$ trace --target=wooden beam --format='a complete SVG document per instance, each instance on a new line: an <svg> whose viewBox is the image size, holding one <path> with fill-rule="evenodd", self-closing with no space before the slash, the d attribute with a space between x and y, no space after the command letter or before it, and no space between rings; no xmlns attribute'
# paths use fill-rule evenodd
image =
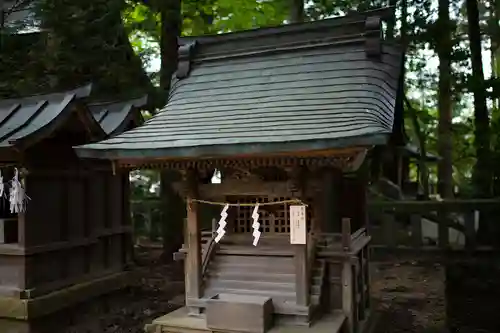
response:
<svg viewBox="0 0 500 333"><path fill-rule="evenodd" d="M167 168L171 169L184 170L188 168L196 168L200 170L219 168L246 167L267 167L271 166L292 167L308 166L321 167L332 167L349 172L355 170L363 160L367 148L361 147L337 151L321 151L296 153L298 152L268 155L245 155L226 157L208 157L197 159L151 159L147 160L141 159L126 159L118 161L119 167L131 169L138 168Z"/></svg>
<svg viewBox="0 0 500 333"><path fill-rule="evenodd" d="M415 213L420 213L422 214L430 212L443 210L449 212L469 212L475 210L488 211L498 209L500 203L500 199L469 199L465 200L463 199L435 201L431 200L425 201L374 201L369 203L369 210L375 212L381 212L402 213L406 214Z"/></svg>
<svg viewBox="0 0 500 333"><path fill-rule="evenodd" d="M266 196L287 197L292 194L289 184L286 182L262 182L258 183L252 182L247 183L236 180L228 179L219 184L200 184L198 187L198 195L202 198L208 199L227 196L237 196L241 195L258 196ZM185 183L177 182L173 184L174 189L186 197L189 190L185 187Z"/></svg>
<svg viewBox="0 0 500 333"><path fill-rule="evenodd" d="M196 170L188 170L185 174L184 179L186 183L187 195L187 215L186 236L188 252L185 262L186 278L185 284L187 298L192 298L196 299L201 298L201 284L202 280L201 271L201 234L198 213L198 203L192 200L198 198L198 182ZM194 314L199 314L199 308L189 308L190 312Z"/></svg>

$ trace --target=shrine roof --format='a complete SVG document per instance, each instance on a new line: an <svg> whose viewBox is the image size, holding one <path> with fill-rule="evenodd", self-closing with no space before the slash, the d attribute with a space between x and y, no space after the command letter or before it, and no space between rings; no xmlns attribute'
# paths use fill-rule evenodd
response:
<svg viewBox="0 0 500 333"><path fill-rule="evenodd" d="M85 101L91 92L92 86L88 85L72 90L63 92L10 99L0 100L0 149L14 148L19 151L49 136L57 130L63 128L73 115L77 114L77 118L85 129L91 133L95 140L101 140L126 129L124 124L131 124L128 120L137 119L137 113L135 108L142 106L146 103L146 97L122 102L104 103L87 105Z"/></svg>
<svg viewBox="0 0 500 333"><path fill-rule="evenodd" d="M181 40L178 69L173 81L167 105L143 125L103 141L74 148L81 157L112 159L185 158L193 159L220 156L263 154L318 150L384 144L392 131L402 51L398 46L382 39L381 21L388 13L382 10L354 14L338 18L300 24Z"/></svg>
<svg viewBox="0 0 500 333"><path fill-rule="evenodd" d="M102 103L88 104L88 107L94 118L99 124L106 134L107 136L111 137L126 130L129 123L137 119L138 113L133 111L138 108L143 107L147 104L147 96L142 96L144 97L118 102L106 102Z"/></svg>

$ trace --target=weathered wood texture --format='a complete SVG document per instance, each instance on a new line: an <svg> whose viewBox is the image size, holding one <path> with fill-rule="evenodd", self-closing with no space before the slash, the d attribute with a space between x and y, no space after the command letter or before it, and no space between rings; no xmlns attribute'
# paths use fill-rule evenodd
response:
<svg viewBox="0 0 500 333"><path fill-rule="evenodd" d="M114 174L109 163L92 163L78 161L69 144L54 143L49 140L27 151L24 167L29 170L24 180L29 199L26 213L20 215L18 241L10 244L0 244L0 302L9 299L38 303L37 307L55 311L71 305L67 298L51 298L56 293L65 290L73 291L79 286L88 286L93 284L103 290L95 291L91 285L85 294L75 298L83 300L87 297L93 297L106 290L97 282L104 278L116 276L124 272L130 260L130 246L131 228L128 210L129 190L128 172ZM29 305L22 319L30 320L31 314L36 312ZM0 318L10 318L11 314L0 309ZM44 301L58 303L46 307ZM67 297L74 298L70 292ZM124 285L115 281L115 285Z"/></svg>
<svg viewBox="0 0 500 333"><path fill-rule="evenodd" d="M197 199L198 193L198 181L196 173L192 170L188 171L185 176L185 181L187 185L188 192L187 203L187 214L185 231L186 235L186 240L188 251L185 263L186 277L185 283L186 283L185 289L187 298L198 299L201 297L202 272L201 249L201 233L198 213L199 209L199 203L190 199ZM194 313L199 309L194 307L189 310Z"/></svg>

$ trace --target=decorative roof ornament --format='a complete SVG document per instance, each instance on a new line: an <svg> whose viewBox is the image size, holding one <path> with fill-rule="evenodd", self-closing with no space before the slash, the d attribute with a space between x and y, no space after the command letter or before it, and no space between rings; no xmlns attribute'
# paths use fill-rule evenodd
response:
<svg viewBox="0 0 500 333"><path fill-rule="evenodd" d="M365 50L366 54L369 58L380 59L382 54L382 43L383 39L382 22L381 18L378 16L368 16L365 21Z"/></svg>
<svg viewBox="0 0 500 333"><path fill-rule="evenodd" d="M178 53L178 67L176 73L176 78L181 79L185 78L189 75L191 68L191 62L194 56L194 52L198 42L194 41L179 46Z"/></svg>

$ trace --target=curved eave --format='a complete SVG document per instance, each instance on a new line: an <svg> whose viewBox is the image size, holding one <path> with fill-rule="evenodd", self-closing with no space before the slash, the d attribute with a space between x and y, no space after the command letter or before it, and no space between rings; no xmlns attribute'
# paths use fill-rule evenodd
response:
<svg viewBox="0 0 500 333"><path fill-rule="evenodd" d="M57 114L46 115L51 118L47 123L31 131L28 125L24 131L22 130L15 134L15 138L9 140L9 143L21 150L33 145L52 135L57 130L63 128L65 123L69 121L72 116L76 116L82 124L82 128L88 132L93 140L97 141L106 138L106 134L104 131L92 116L85 108L84 104L75 101L75 95L70 93L63 101L59 107ZM45 108L42 112L49 109ZM39 116L44 116L43 113Z"/></svg>
<svg viewBox="0 0 500 333"><path fill-rule="evenodd" d="M379 133L374 134L332 139L310 140L296 141L292 142L228 144L222 145L202 146L190 147L150 148L155 143L145 144L140 147L129 149L111 148L107 147L103 149L100 143L74 147L75 151L79 157L84 158L106 159L113 160L153 160L163 159L167 160L186 159L204 159L229 157L245 155L246 156L254 156L285 154L296 155L303 153L353 147L367 147L375 145L383 145L387 143L390 134Z"/></svg>
<svg viewBox="0 0 500 333"><path fill-rule="evenodd" d="M78 112L78 117L85 122L94 133L101 133L101 135L96 135L96 139L105 138L102 134L102 130L97 124L93 124L88 118L78 105L77 99L88 97L91 91L91 85L89 85L66 92L42 95L31 96L19 99L0 100L0 104L5 106L12 105L4 115L0 122L0 147L3 151L8 150L20 151L42 140L50 135L64 124L74 112Z"/></svg>
<svg viewBox="0 0 500 333"><path fill-rule="evenodd" d="M145 95L142 97L121 102L117 102L97 103L89 105L92 116L103 130L109 138L121 133L129 129L128 126L132 121L136 127L140 123L142 118L140 115L139 109L147 105L149 96Z"/></svg>

